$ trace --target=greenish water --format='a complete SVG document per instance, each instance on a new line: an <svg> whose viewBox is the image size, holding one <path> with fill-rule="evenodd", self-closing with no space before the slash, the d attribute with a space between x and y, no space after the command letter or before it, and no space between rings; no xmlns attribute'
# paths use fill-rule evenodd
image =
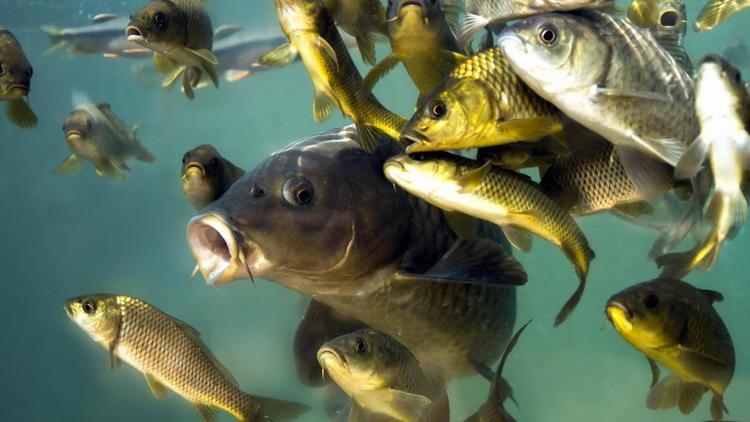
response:
<svg viewBox="0 0 750 422"><path fill-rule="evenodd" d="M99 291L137 296L196 327L215 354L233 373L246 392L308 403L314 408L302 420L325 420L321 390L304 387L298 380L293 366L292 337L308 299L270 282L238 282L219 289L207 288L199 277L188 283L193 261L185 240L186 222L196 213L185 200L179 183L181 154L200 143L212 143L226 157L247 170L292 140L348 123L338 114L323 124L314 124L311 113L312 87L304 68L299 63L276 71L260 73L237 83L198 91L196 101L189 102L178 92L146 87L133 78L131 67L149 60L112 60L94 56L72 56L62 52L41 56L49 43L39 25L80 26L102 11L129 15L143 4L138 1L38 1L0 0L0 24L16 33L35 69L30 100L41 121L37 129L21 130L0 117L0 217L0 260L4 274L0 289L0 421L199 421L189 403L173 394L161 401L153 399L141 374L126 365L110 374L106 352L69 321L61 305L66 298ZM656 234L606 214L579 220L597 254L582 303L563 327L552 329L553 317L577 283L563 255L551 245L538 240L530 254L516 254L529 274L529 283L518 291L518 321L533 320L507 364L506 373L522 409L509 408L522 421L694 421L708 419L708 398L687 418L675 411L653 412L644 407L651 377L645 358L618 337L604 317L604 305L609 296L630 285L655 277L658 271L645 257ZM140 123L140 138L157 159L155 164L134 163L125 183L97 176L89 166L73 177L52 174L52 170L69 154L61 128L78 90L97 102L107 102L128 125ZM695 273L687 279L698 286L721 291L726 299L716 306L733 336L737 359L736 373L724 399L732 420L750 421L750 345L748 260L750 237L746 229L725 246L716 267L709 273ZM233 22L267 35L278 33L272 1L211 0L209 8L215 26ZM695 60L738 38L750 43L750 10L709 34L688 33L687 50ZM452 419L461 421L486 399L488 383L477 377L452 382L450 392ZM400 68L379 85L375 93L388 106L404 116L410 113L417 92ZM690 2L689 17L694 17L702 2ZM387 54L387 47L380 45L377 57ZM232 420L223 413L219 420Z"/></svg>

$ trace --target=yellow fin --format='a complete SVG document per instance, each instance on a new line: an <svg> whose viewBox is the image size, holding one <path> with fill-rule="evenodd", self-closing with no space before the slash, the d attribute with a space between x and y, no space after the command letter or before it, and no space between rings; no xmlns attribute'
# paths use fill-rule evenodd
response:
<svg viewBox="0 0 750 422"><path fill-rule="evenodd" d="M316 89L314 96L313 109L313 114L315 122L321 122L329 118L335 105L333 100L324 92L320 90Z"/></svg>
<svg viewBox="0 0 750 422"><path fill-rule="evenodd" d="M528 118L509 120L497 123L496 130L500 135L500 139L504 141L534 141L546 136L552 135L561 131L563 127L559 120L549 117L536 117L534 118Z"/></svg>
<svg viewBox="0 0 750 422"><path fill-rule="evenodd" d="M395 55L391 54L374 66L365 77L363 83L366 90L372 91L377 82L390 72L400 61Z"/></svg>
<svg viewBox="0 0 750 422"><path fill-rule="evenodd" d="M148 374L144 374L147 382L147 384L150 390L154 395L158 399L162 399L166 396L168 389L161 383L155 379L152 375Z"/></svg>
<svg viewBox="0 0 750 422"><path fill-rule="evenodd" d="M702 32L710 30L722 23L726 18L746 8L750 8L750 2L743 0L710 0L701 11L695 22L694 27L697 32Z"/></svg>
<svg viewBox="0 0 750 422"><path fill-rule="evenodd" d="M298 52L296 48L290 43L283 44L269 51L261 56L259 62L262 66L273 67L282 67L287 65L292 62L297 58Z"/></svg>
<svg viewBox="0 0 750 422"><path fill-rule="evenodd" d="M186 66L180 66L173 69L172 73L169 73L161 83L162 87L166 88L171 86L182 74L186 70Z"/></svg>
<svg viewBox="0 0 750 422"><path fill-rule="evenodd" d="M376 59L375 44L371 34L366 32L358 32L355 37L363 61L367 64L372 65L376 64Z"/></svg>
<svg viewBox="0 0 750 422"><path fill-rule="evenodd" d="M485 178L492 168L490 161L484 163L481 167L471 170L462 175L458 181L459 186L460 184L462 192L468 192L475 188L484 181Z"/></svg>
<svg viewBox="0 0 750 422"><path fill-rule="evenodd" d="M193 404L197 412L203 421L204 422L215 422L216 414L214 410L208 406L203 405L199 404Z"/></svg>
<svg viewBox="0 0 750 422"><path fill-rule="evenodd" d="M532 247L532 238L531 233L525 230L508 225L503 225L501 228L507 239L512 246L520 251L525 252L529 252Z"/></svg>
<svg viewBox="0 0 750 422"><path fill-rule="evenodd" d="M463 213L443 211L446 220L451 228L460 238L471 239L476 236L478 225L478 220Z"/></svg>
<svg viewBox="0 0 750 422"><path fill-rule="evenodd" d="M35 127L38 123L38 118L24 99L19 98L9 101L6 107L6 115L13 123L22 128L30 128Z"/></svg>
<svg viewBox="0 0 750 422"><path fill-rule="evenodd" d="M168 75L172 73L179 67L178 63L165 55L158 53L154 53L153 58L153 62L155 67L158 72L164 75Z"/></svg>
<svg viewBox="0 0 750 422"><path fill-rule="evenodd" d="M53 172L57 174L72 174L80 170L81 166L82 168L83 161L73 154L72 154L64 160Z"/></svg>
<svg viewBox="0 0 750 422"><path fill-rule="evenodd" d="M335 65L338 70L338 61L336 52L333 48L322 36L318 36L315 42L317 47L318 47L324 52L328 59L330 59Z"/></svg>

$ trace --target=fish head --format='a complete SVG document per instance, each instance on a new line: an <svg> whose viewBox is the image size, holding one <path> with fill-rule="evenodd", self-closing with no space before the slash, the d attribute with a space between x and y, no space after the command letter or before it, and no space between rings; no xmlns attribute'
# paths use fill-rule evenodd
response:
<svg viewBox="0 0 750 422"><path fill-rule="evenodd" d="M65 301L64 305L64 309L69 318L89 335L94 340L107 347L117 338L120 326L121 315L116 296L108 294L93 294L74 298Z"/></svg>
<svg viewBox="0 0 750 422"><path fill-rule="evenodd" d="M386 21L388 25L389 36L393 39L398 39L404 37L408 37L413 40L416 37L424 37L424 31L436 32L440 27L444 19L444 15L441 6L437 0L389 0L387 10Z"/></svg>
<svg viewBox="0 0 750 422"><path fill-rule="evenodd" d="M172 46L183 46L187 44L187 23L185 15L174 2L163 0L154 0L143 7L130 17L130 21L125 31L129 41L155 50Z"/></svg>
<svg viewBox="0 0 750 422"><path fill-rule="evenodd" d="M190 201L199 209L219 198L227 188L226 184L230 178L228 164L213 146L206 144L197 147L185 153L182 159L182 166L181 179L183 190Z"/></svg>
<svg viewBox="0 0 750 422"><path fill-rule="evenodd" d="M350 129L310 137L274 154L233 184L223 196L190 221L188 228L188 244L208 285L220 285L244 278L262 276L302 291L338 289L343 280L357 280L393 261L403 249L402 240L407 236L409 215L406 195L392 187L381 174L384 157L365 153L354 140L357 135Z"/></svg>
<svg viewBox="0 0 750 422"><path fill-rule="evenodd" d="M750 125L750 95L739 70L723 58L717 55L708 55L701 60L696 78L696 109L700 118L704 120L715 113L722 113L728 108L732 109L734 114L744 121L746 125Z"/></svg>
<svg viewBox="0 0 750 422"><path fill-rule="evenodd" d="M657 6L656 27L663 29L679 29L686 28L687 21L686 12L686 5L684 0L659 0Z"/></svg>
<svg viewBox="0 0 750 422"><path fill-rule="evenodd" d="M92 104L81 104L74 109L67 117L64 123L63 128L68 146L77 155L91 159L96 157L98 149L96 140L101 127L96 118L96 106Z"/></svg>
<svg viewBox="0 0 750 422"><path fill-rule="evenodd" d="M460 190L459 182L460 172L458 167L452 157L456 157L451 154L439 152L428 152L426 153L402 154L387 160L383 168L387 178L400 187L415 196L435 204L440 204L442 196L450 195Z"/></svg>
<svg viewBox="0 0 750 422"><path fill-rule="evenodd" d="M492 102L488 91L481 82L471 78L449 78L441 84L437 90L421 104L417 111L408 122L401 133L401 139L411 144L407 149L408 153L415 152L469 148L469 144L484 132L486 126L494 123L493 117Z"/></svg>
<svg viewBox="0 0 750 422"><path fill-rule="evenodd" d="M319 24L327 13L324 5L321 0L275 0L277 14L282 30L288 35L298 31L305 32L318 32Z"/></svg>
<svg viewBox="0 0 750 422"><path fill-rule="evenodd" d="M543 97L582 89L597 84L608 67L607 62L611 59L610 46L600 36L590 23L582 17L572 14L552 13L527 18L505 29L501 32L497 42L511 63L513 69L526 84Z"/></svg>
<svg viewBox="0 0 750 422"><path fill-rule="evenodd" d="M687 310L684 301L673 291L662 288L658 281L651 281L638 284L612 296L607 303L606 312L607 317L619 334L638 349L654 349L665 346L676 344L687 322L686 315Z"/></svg>
<svg viewBox="0 0 750 422"><path fill-rule="evenodd" d="M9 99L15 99L27 96L30 90L33 67L28 61L17 42L6 42L0 53L0 98ZM12 37L7 31L2 37Z"/></svg>

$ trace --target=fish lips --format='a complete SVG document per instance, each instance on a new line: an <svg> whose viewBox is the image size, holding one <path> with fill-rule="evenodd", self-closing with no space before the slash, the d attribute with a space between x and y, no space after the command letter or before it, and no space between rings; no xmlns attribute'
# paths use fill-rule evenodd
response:
<svg viewBox="0 0 750 422"><path fill-rule="evenodd" d="M400 139L403 143L407 144L406 151L408 153L427 151L430 150L429 145L429 139L423 134L414 129L409 129L411 130L406 130L401 134Z"/></svg>
<svg viewBox="0 0 750 422"><path fill-rule="evenodd" d="M134 25L129 25L125 31L126 36L129 41L137 44L144 45L148 42L145 35L142 30L138 27Z"/></svg>
<svg viewBox="0 0 750 422"><path fill-rule="evenodd" d="M83 139L83 133L77 130L68 130L66 133L66 138L67 142L77 142Z"/></svg>
<svg viewBox="0 0 750 422"><path fill-rule="evenodd" d="M200 163L196 162L189 162L185 167L182 178L184 180L196 176L201 178L205 177L206 173L205 168Z"/></svg>
<svg viewBox="0 0 750 422"><path fill-rule="evenodd" d="M237 280L249 278L254 280L254 276L262 276L268 272L270 265L258 244L245 238L228 223L226 219L217 213L210 212L195 217L189 222L187 232L188 244L199 268L208 286L220 286Z"/></svg>
<svg viewBox="0 0 750 422"><path fill-rule="evenodd" d="M607 304L605 311L607 318L612 324L616 326L620 324L625 323L632 325L633 315L632 311L623 303L617 300L610 300ZM623 316L620 318L616 322L616 316Z"/></svg>
<svg viewBox="0 0 750 422"><path fill-rule="evenodd" d="M319 350L317 354L317 358L320 365L324 372L326 371L328 366L330 362L335 362L344 369L348 371L348 363L344 355L338 352L336 348L323 345Z"/></svg>

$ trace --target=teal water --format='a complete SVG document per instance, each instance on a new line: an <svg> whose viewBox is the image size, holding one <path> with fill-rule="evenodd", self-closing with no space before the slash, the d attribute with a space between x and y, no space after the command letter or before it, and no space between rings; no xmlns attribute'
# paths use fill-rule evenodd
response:
<svg viewBox="0 0 750 422"><path fill-rule="evenodd" d="M199 421L194 409L173 393L165 400L154 400L140 373L125 365L110 374L107 353L67 319L61 304L69 297L96 292L120 293L138 297L195 326L217 356L233 373L246 392L308 403L314 408L300 420L325 420L322 391L301 385L293 366L292 337L308 299L270 282L237 282L219 289L207 288L199 277L188 283L193 261L185 240L186 223L196 213L183 197L179 181L182 153L202 143L212 143L226 157L247 170L292 140L348 123L338 114L323 124L313 123L311 112L312 86L301 64L252 76L237 83L198 91L196 100L190 103L177 91L165 91L134 79L131 67L150 60L113 60L95 56L72 56L62 52L42 56L49 43L39 25L79 26L87 24L93 15L104 12L130 14L143 4L139 1L38 1L0 0L0 23L17 35L35 69L30 101L41 121L37 129L21 130L0 117L0 260L4 275L0 288L0 421ZM708 419L708 398L687 418L675 411L653 412L644 407L651 377L645 358L618 337L603 315L608 296L630 285L656 277L657 271L645 256L656 235L611 216L603 215L579 220L597 254L582 303L565 325L553 330L553 317L577 283L563 255L550 244L538 240L530 254L516 254L529 274L529 284L519 289L518 322L534 319L508 361L505 373L522 408L510 410L522 421L694 421ZM61 128L77 91L97 102L107 102L128 125L140 123L140 138L158 160L153 164L133 162L126 182L96 176L89 165L78 175L60 176L51 172L69 153ZM748 232L744 230L723 248L718 264L710 273L696 273L687 278L697 286L721 291L726 299L716 306L733 336L737 359L736 373L724 399L732 420L750 421L750 356ZM278 33L272 1L219 0L208 5L215 26L234 22L265 36ZM708 34L688 33L687 50L695 60L738 38L750 44L750 10ZM485 400L489 384L477 377L452 382L450 390L452 420L463 420ZM417 92L400 68L379 85L375 93L388 106L402 115L409 115ZM694 17L703 1L690 1L689 16ZM377 57L387 54L387 47L380 45ZM218 420L233 420L223 413Z"/></svg>

